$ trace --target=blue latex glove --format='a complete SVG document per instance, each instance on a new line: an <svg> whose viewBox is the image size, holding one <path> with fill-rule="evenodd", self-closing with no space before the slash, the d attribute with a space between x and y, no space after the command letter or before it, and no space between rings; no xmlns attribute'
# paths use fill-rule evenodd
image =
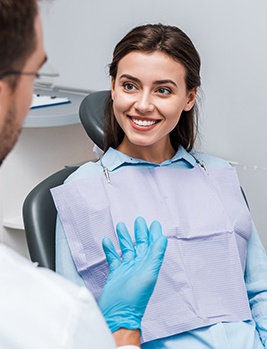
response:
<svg viewBox="0 0 267 349"><path fill-rule="evenodd" d="M146 307L154 289L167 245L167 238L163 236L161 226L158 221L153 221L149 230L143 217L138 217L135 222L134 228L136 243L136 249L133 244L132 240L124 223L119 222L116 228L122 254L122 258L120 258L109 238L103 238L103 247L110 269L110 273L99 300L99 306L112 333L121 328L125 328L133 330L137 329L141 329L141 323Z"/></svg>

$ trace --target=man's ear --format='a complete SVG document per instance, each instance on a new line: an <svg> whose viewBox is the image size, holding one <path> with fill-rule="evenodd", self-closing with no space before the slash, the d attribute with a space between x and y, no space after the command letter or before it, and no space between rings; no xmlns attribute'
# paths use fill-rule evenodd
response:
<svg viewBox="0 0 267 349"><path fill-rule="evenodd" d="M0 129L1 131L2 127L8 106L10 102L10 90L9 85L2 80L0 80Z"/></svg>
<svg viewBox="0 0 267 349"><path fill-rule="evenodd" d="M0 95L4 87L4 83L1 79L0 82Z"/></svg>
<svg viewBox="0 0 267 349"><path fill-rule="evenodd" d="M7 110L9 105L10 105L10 101L13 93L11 89L9 84L5 81L4 80L0 80L0 119L1 117L0 124L1 122L3 117Z"/></svg>
<svg viewBox="0 0 267 349"><path fill-rule="evenodd" d="M192 109L195 103L196 98L198 89L196 86L195 88L194 88L190 91L189 92L187 97L187 101L185 106L184 111L188 111Z"/></svg>
<svg viewBox="0 0 267 349"><path fill-rule="evenodd" d="M0 118L2 118L2 115L5 103L6 103L5 91L5 87L6 88L4 83L1 79L0 82Z"/></svg>

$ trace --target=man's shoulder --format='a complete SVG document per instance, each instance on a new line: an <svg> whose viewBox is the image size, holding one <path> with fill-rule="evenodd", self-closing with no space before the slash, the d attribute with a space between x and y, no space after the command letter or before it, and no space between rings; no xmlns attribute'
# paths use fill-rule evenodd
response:
<svg viewBox="0 0 267 349"><path fill-rule="evenodd" d="M5 279L5 287L18 287L21 291L31 290L31 286L36 292L40 292L47 296L56 297L59 293L67 295L70 297L76 297L79 292L82 288L74 284L51 270L44 268L39 268L37 264L32 262L4 244L0 244L0 276L1 280ZM21 286L19 281L24 281L23 283ZM84 289L87 297L88 292Z"/></svg>
<svg viewBox="0 0 267 349"><path fill-rule="evenodd" d="M45 268L40 268L16 252L5 246L0 244L0 307L1 311L0 324L0 348L16 348L19 342L19 347L24 348L38 348L41 342L43 347L56 348L62 347L62 343L68 343L67 348L80 348L91 347L90 342L96 344L102 337L97 332L99 326L99 333L102 329L105 334L103 341L110 336L102 316L92 295L88 292L86 288L77 286L61 276L50 270ZM101 348L106 347L102 344Z"/></svg>

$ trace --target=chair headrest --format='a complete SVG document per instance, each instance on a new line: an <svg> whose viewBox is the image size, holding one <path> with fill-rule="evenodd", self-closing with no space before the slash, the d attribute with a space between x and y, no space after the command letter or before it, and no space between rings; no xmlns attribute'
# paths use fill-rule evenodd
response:
<svg viewBox="0 0 267 349"><path fill-rule="evenodd" d="M103 150L104 146L104 131L103 126L104 122L104 112L105 106L107 99L110 95L110 90L99 91L90 93L89 95L85 97L81 103L79 110L79 116L82 124L86 132L90 138L99 148Z"/></svg>

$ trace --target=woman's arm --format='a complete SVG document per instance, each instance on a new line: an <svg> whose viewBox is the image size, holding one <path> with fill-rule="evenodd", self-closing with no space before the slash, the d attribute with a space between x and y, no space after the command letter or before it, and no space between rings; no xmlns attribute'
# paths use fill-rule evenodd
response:
<svg viewBox="0 0 267 349"><path fill-rule="evenodd" d="M140 331L138 330L119 329L119 330L114 332L113 335L115 341L118 348L123 349L131 349L140 348Z"/></svg>
<svg viewBox="0 0 267 349"><path fill-rule="evenodd" d="M70 280L76 284L81 286L85 286L84 282L82 278L78 272L72 257L71 253L65 234L64 230L59 217L57 217L56 232L56 272Z"/></svg>
<svg viewBox="0 0 267 349"><path fill-rule="evenodd" d="M245 279L252 315L255 322L257 330L259 334L261 340L264 346L267 347L267 258L265 250L261 242L255 226L253 224L253 229L252 236L248 243L247 259L246 262Z"/></svg>

